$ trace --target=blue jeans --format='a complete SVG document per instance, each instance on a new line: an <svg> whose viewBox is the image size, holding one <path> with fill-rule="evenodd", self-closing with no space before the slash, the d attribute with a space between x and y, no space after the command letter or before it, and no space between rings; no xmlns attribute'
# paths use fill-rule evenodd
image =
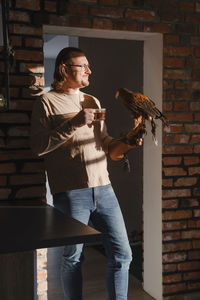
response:
<svg viewBox="0 0 200 300"><path fill-rule="evenodd" d="M54 207L56 208L65 214L87 225L90 219L94 227L94 228L103 233L103 243L106 253L108 259L106 279L106 285L109 300L127 300L129 266L132 259L132 255L122 214L116 197L111 185L108 185L91 188L87 188L69 191L62 193L55 194L53 200ZM61 276L65 299L66 300L82 300L82 281L81 264L83 260L83 244L78 244L76 245L68 245L64 247L63 259L61 272Z"/></svg>

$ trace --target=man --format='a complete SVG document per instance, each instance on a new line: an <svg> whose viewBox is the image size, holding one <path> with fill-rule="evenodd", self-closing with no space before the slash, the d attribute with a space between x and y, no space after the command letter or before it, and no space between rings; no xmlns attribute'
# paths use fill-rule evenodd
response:
<svg viewBox="0 0 200 300"><path fill-rule="evenodd" d="M103 242L108 260L106 280L107 291L109 300L126 300L128 287L128 271L132 256L124 222L118 202L110 183L107 167L106 153L114 160L120 160L129 149L142 144L142 140L136 137L133 146L127 141L115 140L108 136L104 121L94 122L94 109L100 107L100 102L93 96L84 93L79 90L89 85L89 76L91 72L87 59L83 51L77 48L68 47L63 49L58 55L56 61L52 90L42 96L35 104L32 116L31 143L33 151L39 156L44 155L44 159L53 200L54 206L66 215L74 218L86 224L91 220L95 228L103 233ZM83 244L65 246L62 265L62 282L65 300L82 300L82 280L81 269ZM135 129L140 122L140 118L134 122Z"/></svg>

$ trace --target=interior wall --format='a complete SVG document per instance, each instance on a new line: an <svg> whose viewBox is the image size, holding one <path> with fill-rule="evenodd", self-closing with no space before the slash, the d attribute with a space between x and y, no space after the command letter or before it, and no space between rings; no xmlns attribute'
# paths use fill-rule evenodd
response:
<svg viewBox="0 0 200 300"><path fill-rule="evenodd" d="M90 77L90 86L82 90L93 95L99 99L102 106L107 109L106 116L106 124L108 129L108 133L115 138L119 138L122 133L126 132L132 128L132 121L130 112L126 109L120 101L115 99L116 90L121 87L126 87L133 91L138 91L142 92L143 88L143 41L125 40L79 37L79 47L85 51L91 66L92 73ZM141 232L142 228L142 203L143 199L142 184L143 180L142 176L143 164L143 160L142 147L131 150L128 154L128 156L131 167L130 173L124 170L124 161L114 162L108 157L108 167L111 181L116 194L119 200L123 213L128 232L131 233L134 231Z"/></svg>

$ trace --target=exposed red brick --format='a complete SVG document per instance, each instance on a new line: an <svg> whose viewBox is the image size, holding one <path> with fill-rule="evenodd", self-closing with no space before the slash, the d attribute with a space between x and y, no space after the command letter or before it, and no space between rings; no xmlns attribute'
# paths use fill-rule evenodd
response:
<svg viewBox="0 0 200 300"><path fill-rule="evenodd" d="M169 263L173 262L173 263L177 262L184 261L186 260L187 254L182 252L176 252L174 253L168 253L163 255L163 262L165 263Z"/></svg>
<svg viewBox="0 0 200 300"><path fill-rule="evenodd" d="M7 200L8 198L11 193L11 189L4 188L0 188L0 200Z"/></svg>
<svg viewBox="0 0 200 300"><path fill-rule="evenodd" d="M36 61L42 61L43 59L43 52L39 51L27 50L16 50L15 52L15 56L16 60L23 60L27 61L25 60Z"/></svg>
<svg viewBox="0 0 200 300"><path fill-rule="evenodd" d="M194 121L200 121L200 113L195 113L194 116Z"/></svg>
<svg viewBox="0 0 200 300"><path fill-rule="evenodd" d="M173 144L174 136L172 135L166 135L166 133L163 137L163 144Z"/></svg>
<svg viewBox="0 0 200 300"><path fill-rule="evenodd" d="M40 281L42 282L38 281L37 284L37 289L38 293L43 291L47 291L47 281Z"/></svg>
<svg viewBox="0 0 200 300"><path fill-rule="evenodd" d="M169 232L163 233L163 241L167 241L178 240L180 239L180 231L172 231L174 232Z"/></svg>
<svg viewBox="0 0 200 300"><path fill-rule="evenodd" d="M42 162L26 162L21 169L21 173L31 173L44 172L44 163Z"/></svg>
<svg viewBox="0 0 200 300"><path fill-rule="evenodd" d="M23 199L34 198L45 197L46 193L46 190L44 186L33 186L31 187L23 188L16 192L15 198L18 199Z"/></svg>
<svg viewBox="0 0 200 300"><path fill-rule="evenodd" d="M179 1L178 5L179 5L180 10L188 12L188 11L192 11L190 12L194 11L194 3L192 2L183 1Z"/></svg>
<svg viewBox="0 0 200 300"><path fill-rule="evenodd" d="M29 140L27 138L23 139L8 138L6 141L6 148L9 149L16 148L14 149L19 148L29 148L30 146Z"/></svg>
<svg viewBox="0 0 200 300"><path fill-rule="evenodd" d="M200 248L200 239L198 240L194 240L192 241L192 245L194 249Z"/></svg>
<svg viewBox="0 0 200 300"><path fill-rule="evenodd" d="M99 1L95 0L79 0L79 2L88 3L97 3Z"/></svg>
<svg viewBox="0 0 200 300"><path fill-rule="evenodd" d="M128 19L134 19L142 21L144 20L147 21L151 21L155 20L154 21L158 19L158 18L155 13L154 11L140 10L131 9L127 9L125 13L125 18Z"/></svg>
<svg viewBox="0 0 200 300"><path fill-rule="evenodd" d="M16 1L16 8L20 8L28 10L33 10L33 11L41 9L40 8L40 1L38 0L33 1L29 0L19 0L21 1Z"/></svg>
<svg viewBox="0 0 200 300"><path fill-rule="evenodd" d="M94 18L93 23L93 28L98 29L112 29L112 21L108 19L100 18Z"/></svg>
<svg viewBox="0 0 200 300"><path fill-rule="evenodd" d="M191 81L193 82L189 82L187 85L188 89L190 89L195 90L195 89L199 90L200 88L200 81Z"/></svg>
<svg viewBox="0 0 200 300"><path fill-rule="evenodd" d="M100 0L99 3L105 5L118 5L118 0Z"/></svg>
<svg viewBox="0 0 200 300"><path fill-rule="evenodd" d="M43 65L36 63L20 63L20 70L21 72L25 72L38 73L38 74L41 73L43 74L44 72L44 65Z"/></svg>
<svg viewBox="0 0 200 300"><path fill-rule="evenodd" d="M43 270L45 269L41 270L38 270L37 275L37 280L43 280L47 279L47 270Z"/></svg>
<svg viewBox="0 0 200 300"><path fill-rule="evenodd" d="M191 290L196 290L200 288L200 284L199 280L196 282L189 282L188 285L188 289Z"/></svg>
<svg viewBox="0 0 200 300"><path fill-rule="evenodd" d="M196 111L200 111L200 103L198 102L191 102L190 105L190 110Z"/></svg>
<svg viewBox="0 0 200 300"><path fill-rule="evenodd" d="M29 35L42 36L42 27L34 27L22 24L11 24L10 27L10 32L13 34L25 35Z"/></svg>
<svg viewBox="0 0 200 300"><path fill-rule="evenodd" d="M198 36L191 36L190 40L190 44L193 45L195 45L200 46L200 37Z"/></svg>
<svg viewBox="0 0 200 300"><path fill-rule="evenodd" d="M23 113L7 113L1 112L0 124L1 123L10 123L8 124L17 123L29 123L29 118L27 114Z"/></svg>
<svg viewBox="0 0 200 300"><path fill-rule="evenodd" d="M194 153L200 153L200 145L195 145L194 148Z"/></svg>
<svg viewBox="0 0 200 300"><path fill-rule="evenodd" d="M200 124L187 124L183 125L185 126L186 133L187 132L196 133L194 132L199 133L200 131Z"/></svg>
<svg viewBox="0 0 200 300"><path fill-rule="evenodd" d="M11 36L10 38L10 42L12 46L16 46L20 47L22 44L22 36Z"/></svg>
<svg viewBox="0 0 200 300"><path fill-rule="evenodd" d="M174 90L176 89L170 91L170 90L165 92L164 97L168 100L187 100L191 98L192 97L191 93L192 92L187 90L187 91L179 89Z"/></svg>
<svg viewBox="0 0 200 300"><path fill-rule="evenodd" d="M172 111L173 103L171 102L166 102L166 100L163 104L163 112L170 111Z"/></svg>
<svg viewBox="0 0 200 300"><path fill-rule="evenodd" d="M163 275L163 283L169 283L178 282L182 281L182 274L178 274L174 273L174 274L167 275Z"/></svg>
<svg viewBox="0 0 200 300"><path fill-rule="evenodd" d="M163 38L164 40L164 45L167 44L178 44L179 42L179 35L171 34L165 34Z"/></svg>
<svg viewBox="0 0 200 300"><path fill-rule="evenodd" d="M163 288L163 292L167 294L168 293L174 293L178 292L183 291L186 289L186 283L175 283L177 284L164 285Z"/></svg>
<svg viewBox="0 0 200 300"><path fill-rule="evenodd" d="M163 62L164 66L164 67L175 68L183 68L184 64L184 60L185 59L181 58L165 57Z"/></svg>
<svg viewBox="0 0 200 300"><path fill-rule="evenodd" d="M190 75L192 75L192 79L197 79L197 81L200 77L200 70L194 70L196 69L192 70L192 74Z"/></svg>
<svg viewBox="0 0 200 300"><path fill-rule="evenodd" d="M181 22L182 18L182 16L179 12L171 11L169 12L163 11L159 13L161 20L161 21L171 23L177 22Z"/></svg>
<svg viewBox="0 0 200 300"><path fill-rule="evenodd" d="M166 272L173 272L177 270L177 265L175 264L163 264L163 271Z"/></svg>
<svg viewBox="0 0 200 300"><path fill-rule="evenodd" d="M121 6L132 6L133 2L132 0L119 0L120 7Z"/></svg>
<svg viewBox="0 0 200 300"><path fill-rule="evenodd" d="M6 174L15 173L16 169L16 167L14 163L1 163L0 168L0 173L2 174Z"/></svg>
<svg viewBox="0 0 200 300"><path fill-rule="evenodd" d="M200 56L200 48L196 48L194 54L196 56Z"/></svg>
<svg viewBox="0 0 200 300"><path fill-rule="evenodd" d="M200 22L200 18L199 13L195 13L197 14L187 15L186 18L186 22L191 23L195 23L199 24Z"/></svg>
<svg viewBox="0 0 200 300"><path fill-rule="evenodd" d="M183 262L178 264L178 270L181 271L196 270L200 269L200 261L195 261L191 262Z"/></svg>
<svg viewBox="0 0 200 300"><path fill-rule="evenodd" d="M182 70L176 69L172 69L174 70L168 69L164 69L164 71L163 75L165 79L185 79L185 80L190 78L190 76L188 72L186 71L188 70L180 69Z"/></svg>
<svg viewBox="0 0 200 300"><path fill-rule="evenodd" d="M163 222L163 230L176 230L183 229L187 228L187 221L173 221L171 222Z"/></svg>
<svg viewBox="0 0 200 300"><path fill-rule="evenodd" d="M10 127L8 131L8 136L16 137L16 136L20 137L24 136L22 137L28 137L30 134L30 128L27 126L12 126L14 127Z"/></svg>
<svg viewBox="0 0 200 300"><path fill-rule="evenodd" d="M69 18L69 25L73 27L73 26L76 27L81 27L90 28L91 26L91 19L87 17L86 17L73 16Z"/></svg>
<svg viewBox="0 0 200 300"><path fill-rule="evenodd" d="M189 106L187 102L175 102L174 105L174 111L187 111L188 110L188 106Z"/></svg>
<svg viewBox="0 0 200 300"><path fill-rule="evenodd" d="M200 209L195 209L194 212L194 217L200 217Z"/></svg>
<svg viewBox="0 0 200 300"><path fill-rule="evenodd" d="M200 167L190 167L188 170L189 175L200 174Z"/></svg>
<svg viewBox="0 0 200 300"><path fill-rule="evenodd" d="M187 154L193 153L192 146L188 145L189 146L183 145L172 146L170 145L168 146L164 146L163 149L163 153L166 154L184 154L189 153Z"/></svg>
<svg viewBox="0 0 200 300"><path fill-rule="evenodd" d="M174 185L177 186L191 186L196 184L197 180L197 178L195 177L187 177L189 178L185 177L182 177L175 181Z"/></svg>
<svg viewBox="0 0 200 300"><path fill-rule="evenodd" d="M178 135L176 135L174 139L174 143L177 144L187 144L189 141L190 136L182 134Z"/></svg>
<svg viewBox="0 0 200 300"><path fill-rule="evenodd" d="M2 176L1 174L0 179L0 186L5 186L7 183L7 176ZM1 167L0 166L0 168L1 168Z"/></svg>
<svg viewBox="0 0 200 300"><path fill-rule="evenodd" d="M164 49L164 54L171 56L181 56L185 57L189 56L193 54L193 48L191 47L185 47L181 46L177 47L173 46L165 46Z"/></svg>
<svg viewBox="0 0 200 300"><path fill-rule="evenodd" d="M188 220L188 226L189 230L191 228L200 228L200 220ZM199 204L197 200L196 202L196 206L200 205Z"/></svg>
<svg viewBox="0 0 200 300"><path fill-rule="evenodd" d="M52 13L49 17L49 24L51 25L64 26L68 26L69 24L69 16L67 15L61 16L53 14ZM79 16L78 19L80 18ZM81 22L80 20L79 23Z"/></svg>
<svg viewBox="0 0 200 300"><path fill-rule="evenodd" d="M163 169L165 176L174 176L187 175L187 173L183 168L177 167L171 167L169 168L163 168Z"/></svg>
<svg viewBox="0 0 200 300"><path fill-rule="evenodd" d="M175 113L167 113L165 114L168 120L171 121L176 121L178 120L180 122L185 122L183 121L187 122L189 121L189 122L193 121L193 114L191 113L187 113L177 112Z"/></svg>
<svg viewBox="0 0 200 300"><path fill-rule="evenodd" d="M71 4L70 3L67 5L68 13L71 15L79 15L86 16L88 13L88 7L84 5L75 4L77 5Z"/></svg>
<svg viewBox="0 0 200 300"><path fill-rule="evenodd" d="M18 175L14 175L10 176L10 181L11 185L15 186L16 185L23 185L40 184L45 183L45 174L39 173L41 174L34 174Z"/></svg>
<svg viewBox="0 0 200 300"><path fill-rule="evenodd" d="M199 259L200 255L200 249L198 250L193 250L188 252L188 259L191 260L195 259Z"/></svg>
<svg viewBox="0 0 200 300"><path fill-rule="evenodd" d="M25 22L29 23L30 21L30 16L27 12L21 11L16 11L16 10L14 11L10 10L9 19L12 21L16 21Z"/></svg>
<svg viewBox="0 0 200 300"><path fill-rule="evenodd" d="M173 186L173 180L171 179L162 179L162 186L164 187L168 187Z"/></svg>
<svg viewBox="0 0 200 300"><path fill-rule="evenodd" d="M185 82L182 80L176 80L175 83L175 89L185 89Z"/></svg>
<svg viewBox="0 0 200 300"><path fill-rule="evenodd" d="M178 208L178 200L176 199L173 199L169 200L164 200L162 206L164 208L170 209L171 207L171 209Z"/></svg>
<svg viewBox="0 0 200 300"><path fill-rule="evenodd" d="M139 25L138 23L134 21L118 20L114 20L113 23L113 29L118 30L122 30L135 31L139 31Z"/></svg>
<svg viewBox="0 0 200 300"><path fill-rule="evenodd" d="M17 101L12 100L10 103L10 110L16 110L31 111L33 107L33 101L29 100L28 101L24 100L15 100Z"/></svg>
<svg viewBox="0 0 200 300"><path fill-rule="evenodd" d="M25 41L25 46L27 47L42 48L43 46L43 41L42 39L34 38L26 38Z"/></svg>
<svg viewBox="0 0 200 300"><path fill-rule="evenodd" d="M187 272L183 274L183 279L184 281L191 280L199 279L200 277L200 272L196 271L198 272Z"/></svg>
<svg viewBox="0 0 200 300"><path fill-rule="evenodd" d="M0 152L0 161L5 162L5 161L16 160L30 159L34 159L34 155L33 154L30 150L31 149L25 150L24 150L20 149L22 150L17 150L6 152ZM0 168L1 170L1 166Z"/></svg>
<svg viewBox="0 0 200 300"><path fill-rule="evenodd" d="M119 7L90 7L89 14L92 16L106 17L111 18L122 18L123 16L123 9Z"/></svg>
<svg viewBox="0 0 200 300"><path fill-rule="evenodd" d="M192 165L200 163L199 162L199 157L197 156L187 156L185 157L184 158L184 164L187 165Z"/></svg>
<svg viewBox="0 0 200 300"><path fill-rule="evenodd" d="M190 231L185 231L181 232L181 238L184 239L189 239L200 238L200 231L198 230L188 230Z"/></svg>
<svg viewBox="0 0 200 300"><path fill-rule="evenodd" d="M163 220L175 220L184 219L188 219L192 217L192 211L188 210L179 210L173 211L169 210L171 211L165 211L163 214Z"/></svg>
<svg viewBox="0 0 200 300"><path fill-rule="evenodd" d="M171 32L172 25L171 24L167 24L151 23L144 23L144 32L152 32L163 33L167 33Z"/></svg>
<svg viewBox="0 0 200 300"><path fill-rule="evenodd" d="M166 243L163 245L163 252L180 251L184 251L188 250L192 248L192 244L191 241L178 241L174 242Z"/></svg>
<svg viewBox="0 0 200 300"><path fill-rule="evenodd" d="M178 133L183 132L183 125L181 124L171 124L167 127L166 125L164 128L164 132L171 133Z"/></svg>
<svg viewBox="0 0 200 300"><path fill-rule="evenodd" d="M45 1L45 10L49 12L56 12L56 2L49 1Z"/></svg>

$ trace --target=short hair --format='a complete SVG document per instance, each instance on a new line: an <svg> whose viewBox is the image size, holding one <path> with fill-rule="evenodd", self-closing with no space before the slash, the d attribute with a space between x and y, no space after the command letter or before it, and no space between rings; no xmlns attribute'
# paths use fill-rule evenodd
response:
<svg viewBox="0 0 200 300"><path fill-rule="evenodd" d="M51 85L51 87L55 90L59 92L61 92L63 91L62 87L65 80L66 80L62 73L61 69L61 65L64 64L69 63L71 58L82 56L85 56L85 54L80 48L70 47L66 47L61 50L57 56L55 64L54 76L53 77L53 82Z"/></svg>

